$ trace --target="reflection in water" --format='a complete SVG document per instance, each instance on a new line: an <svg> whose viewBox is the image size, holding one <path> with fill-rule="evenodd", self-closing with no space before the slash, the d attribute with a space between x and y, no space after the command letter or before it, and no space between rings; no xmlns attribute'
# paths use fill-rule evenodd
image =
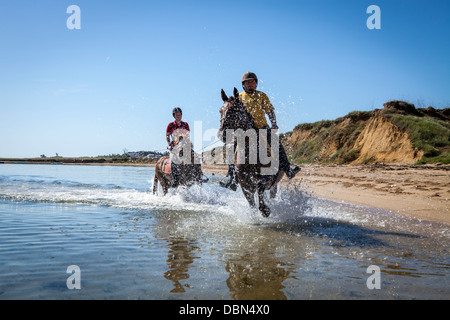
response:
<svg viewBox="0 0 450 320"><path fill-rule="evenodd" d="M167 211L156 215L157 227L155 230L155 237L163 241L165 249L167 247L167 257L166 261L167 265L167 269L163 275L165 279L172 281L173 287L170 291L170 293L183 293L187 291L184 289L193 287L187 283L182 284L183 280L190 279L189 268L198 257L198 253L200 250L195 239L188 233L180 232L178 227L183 219L183 213Z"/></svg>
<svg viewBox="0 0 450 320"><path fill-rule="evenodd" d="M168 254L167 265L169 269L164 273L164 277L169 280L173 281L174 288L169 292L174 293L181 293L185 292L185 287L189 287L189 284L184 284L184 286L180 283L181 280L185 280L189 278L189 266L194 262L195 254L194 256L195 251L199 249L195 244L195 242L190 240L179 238L167 238L168 246Z"/></svg>
<svg viewBox="0 0 450 320"><path fill-rule="evenodd" d="M291 273L287 270L288 266L274 259L266 259L262 261L255 255L242 255L239 260L235 261L231 260L226 262L225 268L229 275L229 277L226 282L230 292L230 298L238 300L244 300L248 299L263 300L267 299L274 300L285 300L287 299L283 291L284 288L283 283Z"/></svg>
<svg viewBox="0 0 450 320"><path fill-rule="evenodd" d="M200 217L194 214L167 211L158 217L157 238L164 241L168 249L167 260L168 270L164 272L164 278L173 282L171 293L185 293L186 289L196 287L182 281L189 279L194 282L200 281L191 277L190 269L198 269L199 262L194 262L204 256L206 251L211 251L219 253L219 263L228 275L226 282L229 292L228 297L232 299L269 299L286 300L287 298L283 291L284 287L283 282L290 277L290 271L293 267L283 261L283 257L286 253L286 247L277 241L271 243L273 238L271 229L266 230L245 225L232 224L224 218L219 226L216 221L205 221L209 216ZM212 241L210 250L201 250L199 246L199 239L202 239L204 244L206 238ZM204 278L202 282L208 283L208 278ZM208 270L213 275L215 270Z"/></svg>

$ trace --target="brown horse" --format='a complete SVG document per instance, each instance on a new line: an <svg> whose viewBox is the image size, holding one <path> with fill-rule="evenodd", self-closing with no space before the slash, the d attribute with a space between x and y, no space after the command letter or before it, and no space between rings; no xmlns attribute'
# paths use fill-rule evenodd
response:
<svg viewBox="0 0 450 320"><path fill-rule="evenodd" d="M207 178L203 178L203 174L200 161L194 151L190 151L191 156L192 157L186 157L189 159L184 159L180 166L179 173L179 186L184 186L189 187L195 184L200 184L209 180ZM169 156L163 156L157 161L155 168L155 173L153 185L153 194L156 194L158 187L158 181L161 185L163 190L163 194L166 195L173 182L173 178L170 170L166 170L166 166L171 161ZM188 147L188 152L190 149Z"/></svg>
<svg viewBox="0 0 450 320"><path fill-rule="evenodd" d="M245 197L252 208L256 208L255 197L256 192L258 196L259 209L264 218L270 215L270 208L265 204L264 197L264 190L270 190L271 197L275 197L277 190L277 184L283 176L283 171L279 170L278 164L274 170L268 171L262 171L271 166L267 162L262 160L268 155L263 152L270 153L271 151L267 146L267 141L261 148L260 145L265 141L261 136L265 130L256 130L252 116L246 110L239 98L239 91L234 87L234 96L227 97L226 93L222 89L221 93L224 104L220 109L221 118L220 127L218 134L220 140L228 143L232 142L239 149L236 153L235 161L237 181L241 187ZM249 132L253 132L256 139L251 141ZM278 144L272 150L276 153Z"/></svg>

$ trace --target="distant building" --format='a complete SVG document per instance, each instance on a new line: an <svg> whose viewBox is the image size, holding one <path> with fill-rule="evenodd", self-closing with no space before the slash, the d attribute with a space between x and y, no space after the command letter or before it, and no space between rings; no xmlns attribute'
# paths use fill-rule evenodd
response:
<svg viewBox="0 0 450 320"><path fill-rule="evenodd" d="M137 152L127 152L128 157L133 158L141 158L152 159L156 159L161 157L165 154L159 152L153 151L139 151Z"/></svg>

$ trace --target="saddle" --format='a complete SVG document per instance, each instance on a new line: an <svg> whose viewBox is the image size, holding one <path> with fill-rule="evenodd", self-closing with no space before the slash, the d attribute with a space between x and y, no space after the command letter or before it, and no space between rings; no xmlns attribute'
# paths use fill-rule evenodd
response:
<svg viewBox="0 0 450 320"><path fill-rule="evenodd" d="M171 159L169 158L165 160L163 164L163 168L162 168L164 173L169 174L171 174Z"/></svg>

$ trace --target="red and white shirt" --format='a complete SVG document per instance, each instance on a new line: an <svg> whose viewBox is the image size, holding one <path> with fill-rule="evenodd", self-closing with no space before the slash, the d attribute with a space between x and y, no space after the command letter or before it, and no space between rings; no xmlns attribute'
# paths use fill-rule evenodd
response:
<svg viewBox="0 0 450 320"><path fill-rule="evenodd" d="M169 123L166 130L166 134L169 135L173 134L173 132L179 129L183 129L187 131L191 131L190 130L188 123L186 122L181 121L179 125L178 125L176 121L172 121L174 122Z"/></svg>

